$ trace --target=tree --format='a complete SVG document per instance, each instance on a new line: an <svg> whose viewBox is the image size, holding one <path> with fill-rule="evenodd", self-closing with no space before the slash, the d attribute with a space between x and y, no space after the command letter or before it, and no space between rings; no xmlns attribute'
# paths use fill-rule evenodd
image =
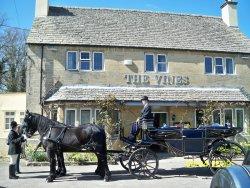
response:
<svg viewBox="0 0 250 188"><path fill-rule="evenodd" d="M2 15L0 18L0 91L17 92L23 92L25 91L26 83L25 85L26 79L26 74L25 76L26 68L26 47L25 43L27 34L25 31L18 29L8 28L4 27L5 20L4 19Z"/></svg>

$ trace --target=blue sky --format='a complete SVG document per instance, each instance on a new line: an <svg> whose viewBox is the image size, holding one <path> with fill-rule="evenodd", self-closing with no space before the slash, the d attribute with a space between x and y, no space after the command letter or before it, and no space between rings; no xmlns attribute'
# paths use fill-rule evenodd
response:
<svg viewBox="0 0 250 188"><path fill-rule="evenodd" d="M221 12L220 7L225 0L49 0L49 5L62 6L87 7L102 7L109 8L130 9L134 9L155 11L159 11L179 13L198 14L202 15L217 16L221 16ZM7 19L7 25L29 29L31 27L34 16L35 0L0 0L0 14L4 14ZM250 0L238 0L238 10L239 26L241 31L250 38Z"/></svg>

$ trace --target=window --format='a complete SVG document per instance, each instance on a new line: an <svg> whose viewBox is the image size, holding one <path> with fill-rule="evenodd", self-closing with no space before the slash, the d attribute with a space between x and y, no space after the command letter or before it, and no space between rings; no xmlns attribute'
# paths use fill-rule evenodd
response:
<svg viewBox="0 0 250 188"><path fill-rule="evenodd" d="M95 109L95 123L98 123L100 119L100 109Z"/></svg>
<svg viewBox="0 0 250 188"><path fill-rule="evenodd" d="M214 110L213 113L213 121L214 125L216 122L217 124L221 124L221 114L220 110Z"/></svg>
<svg viewBox="0 0 250 188"><path fill-rule="evenodd" d="M229 124L232 125L233 121L233 110L231 109L224 109L224 122L225 124Z"/></svg>
<svg viewBox="0 0 250 188"><path fill-rule="evenodd" d="M213 61L211 57L205 57L205 74L212 74L213 72Z"/></svg>
<svg viewBox="0 0 250 188"><path fill-rule="evenodd" d="M157 55L157 60L158 72L167 72L167 68L166 55Z"/></svg>
<svg viewBox="0 0 250 188"><path fill-rule="evenodd" d="M91 122L91 109L82 109L80 112L80 124L87 124Z"/></svg>
<svg viewBox="0 0 250 188"><path fill-rule="evenodd" d="M76 70L77 68L77 52L75 51L68 51L67 54L67 69L70 70Z"/></svg>
<svg viewBox="0 0 250 188"><path fill-rule="evenodd" d="M94 52L93 55L93 70L102 70L103 68L103 53L99 52Z"/></svg>
<svg viewBox="0 0 250 188"><path fill-rule="evenodd" d="M215 73L218 74L223 74L224 73L223 66L223 59L221 58L215 58Z"/></svg>
<svg viewBox="0 0 250 188"><path fill-rule="evenodd" d="M146 54L145 59L145 71L148 72L153 72L154 70L154 55L152 54Z"/></svg>
<svg viewBox="0 0 250 188"><path fill-rule="evenodd" d="M233 59L231 58L226 58L226 74L234 74L234 68L235 70Z"/></svg>
<svg viewBox="0 0 250 188"><path fill-rule="evenodd" d="M52 111L51 109L50 115L50 119L55 120L53 121L57 121L57 109L53 109Z"/></svg>
<svg viewBox="0 0 250 188"><path fill-rule="evenodd" d="M91 61L90 57L90 53L88 52L81 52L80 55L80 70L90 70L91 67L90 62L91 64L90 60Z"/></svg>
<svg viewBox="0 0 250 188"><path fill-rule="evenodd" d="M24 123L23 122L25 113L24 112L20 112L20 124Z"/></svg>
<svg viewBox="0 0 250 188"><path fill-rule="evenodd" d="M15 112L5 112L5 129L11 129L11 126L10 125L13 120L14 122L15 116Z"/></svg>
<svg viewBox="0 0 250 188"><path fill-rule="evenodd" d="M236 126L239 127L243 128L244 122L244 110L242 109L235 109L236 121Z"/></svg>
<svg viewBox="0 0 250 188"><path fill-rule="evenodd" d="M168 118L167 113L163 112L155 112L153 113L154 117L154 121L155 127L160 127L164 125L162 124L168 124Z"/></svg>
<svg viewBox="0 0 250 188"><path fill-rule="evenodd" d="M66 109L65 114L65 121L66 125L75 125L76 119L76 110L74 109Z"/></svg>
<svg viewBox="0 0 250 188"><path fill-rule="evenodd" d="M204 110L200 109L196 109L196 125L197 127L204 124L204 119L203 121L204 115Z"/></svg>

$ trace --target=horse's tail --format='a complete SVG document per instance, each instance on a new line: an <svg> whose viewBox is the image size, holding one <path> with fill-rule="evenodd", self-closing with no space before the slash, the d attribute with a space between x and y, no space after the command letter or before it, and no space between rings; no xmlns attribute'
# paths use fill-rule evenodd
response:
<svg viewBox="0 0 250 188"><path fill-rule="evenodd" d="M103 143L104 141L103 147L103 151L105 156L107 156L107 143L105 130L103 128Z"/></svg>

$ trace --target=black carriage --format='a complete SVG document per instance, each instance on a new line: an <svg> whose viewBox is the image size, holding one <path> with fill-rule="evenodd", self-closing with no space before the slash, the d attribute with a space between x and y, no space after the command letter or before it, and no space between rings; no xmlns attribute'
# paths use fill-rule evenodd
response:
<svg viewBox="0 0 250 188"><path fill-rule="evenodd" d="M122 128L120 132L120 139L126 144L125 148L125 152L121 153L119 157L120 162L123 168L139 179L147 177L155 177L159 164L159 162L156 151L152 150L153 146L159 146L166 149L175 156L185 156L190 155L195 156L199 156L203 163L209 166L210 170L214 173L219 169L232 164L241 164L244 159L245 153L244 149L237 143L225 139L228 137L234 136L243 130L241 128L220 126L205 126L197 128L168 127L163 129L157 129L153 127L152 123L148 122L143 122L141 128L141 138L137 140L125 137Z"/></svg>

